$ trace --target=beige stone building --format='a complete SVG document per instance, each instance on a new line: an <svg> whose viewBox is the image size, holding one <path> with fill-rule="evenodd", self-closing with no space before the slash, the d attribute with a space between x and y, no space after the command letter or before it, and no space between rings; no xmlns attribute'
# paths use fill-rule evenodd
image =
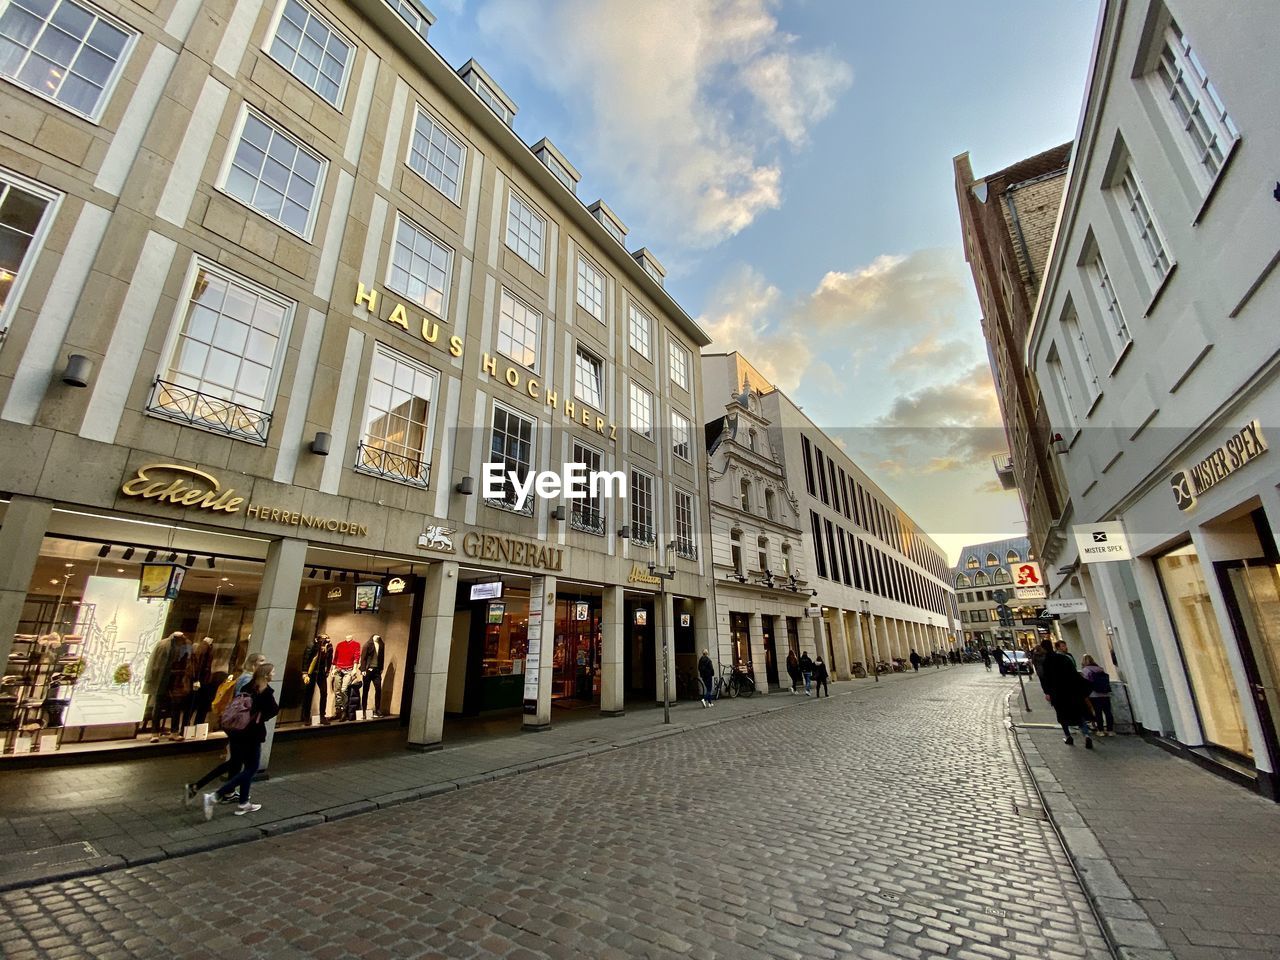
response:
<svg viewBox="0 0 1280 960"><path fill-rule="evenodd" d="M583 203L574 166L545 138L529 148L512 128L517 105L474 60L455 71L426 41L434 17L415 0L59 0L46 15L11 4L0 6L0 31L8 37L0 105L0 444L3 448L0 595L0 735L6 756L74 753L205 733L211 688L251 650L275 662L282 728L380 715L398 717L412 746L439 745L446 715L511 710L511 724L547 725L557 700L593 703L606 713L661 696L664 646L670 675L713 637L704 447L700 350L708 338L663 288L664 269L647 248L629 253L626 226L604 202ZM621 474L626 498L518 498L512 484L485 486L487 463L524 478L569 463ZM306 652L318 634L331 638L327 655Z"/></svg>

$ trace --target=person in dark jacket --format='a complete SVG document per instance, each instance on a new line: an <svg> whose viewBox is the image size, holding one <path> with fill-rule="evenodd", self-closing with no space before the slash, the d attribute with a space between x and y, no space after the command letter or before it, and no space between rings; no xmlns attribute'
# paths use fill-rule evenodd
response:
<svg viewBox="0 0 1280 960"><path fill-rule="evenodd" d="M798 665L803 679L806 697L811 695L811 682L814 669L814 663L806 650L800 656Z"/></svg>
<svg viewBox="0 0 1280 960"><path fill-rule="evenodd" d="M259 769L262 745L266 738L266 724L278 714L279 710L274 692L269 684L273 678L274 664L262 663L255 670L251 681L242 692L252 698L250 723L244 730L227 732L230 749L230 761L235 771L229 780L215 792L203 794L203 806L206 821L211 819L216 805L238 789L239 803L234 813L239 817L260 810L262 805L250 802L250 792L253 779Z"/></svg>
<svg viewBox="0 0 1280 960"><path fill-rule="evenodd" d="M990 672L992 662L990 650L985 645L981 646L979 651L981 660L987 672Z"/></svg>
<svg viewBox="0 0 1280 960"><path fill-rule="evenodd" d="M1084 737L1086 750L1094 747L1086 717L1086 700L1090 692L1089 684L1077 671L1070 657L1054 651L1050 640L1044 640L1042 646L1043 656L1039 678L1047 699L1054 707L1056 718L1064 733L1064 743L1071 746L1074 742L1070 728L1077 727Z"/></svg>
<svg viewBox="0 0 1280 960"><path fill-rule="evenodd" d="M1095 660L1090 654L1083 657L1081 674L1090 685L1089 702L1093 709L1095 733L1099 736L1114 736L1114 717L1112 709L1110 676Z"/></svg>
<svg viewBox="0 0 1280 960"><path fill-rule="evenodd" d="M714 681L714 666L709 656L709 651L704 649L698 662L698 671L703 690L701 702L704 708L712 706L715 700Z"/></svg>
<svg viewBox="0 0 1280 960"><path fill-rule="evenodd" d="M827 680L828 682L829 673L827 667L820 654L813 663L813 678L815 690L815 695L820 697L824 692L829 699L830 695Z"/></svg>
<svg viewBox="0 0 1280 960"><path fill-rule="evenodd" d="M910 652L909 659L914 671L918 672L919 670L922 659L918 653L913 648Z"/></svg>
<svg viewBox="0 0 1280 960"><path fill-rule="evenodd" d="M799 664L799 659L794 649L788 651L786 662L786 667L790 682L790 693L795 694L801 681L801 674Z"/></svg>

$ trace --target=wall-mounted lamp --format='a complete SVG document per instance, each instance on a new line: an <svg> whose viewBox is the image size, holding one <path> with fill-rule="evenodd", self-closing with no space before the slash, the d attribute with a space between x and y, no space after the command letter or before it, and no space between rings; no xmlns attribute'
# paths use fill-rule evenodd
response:
<svg viewBox="0 0 1280 960"><path fill-rule="evenodd" d="M332 438L330 434L326 432L320 431L315 434L309 446L311 452L319 456L327 456L330 451Z"/></svg>
<svg viewBox="0 0 1280 960"><path fill-rule="evenodd" d="M93 371L93 362L86 356L79 354L70 354L68 358L62 374L62 382L69 386L80 388L86 387Z"/></svg>
<svg viewBox="0 0 1280 960"><path fill-rule="evenodd" d="M566 519L567 515L566 507L563 504L556 507L550 514L550 519L554 521L562 522Z"/></svg>
<svg viewBox="0 0 1280 960"><path fill-rule="evenodd" d="M818 591L815 589L811 589L810 591L810 595L811 597L815 597L818 595Z"/></svg>
<svg viewBox="0 0 1280 960"><path fill-rule="evenodd" d="M307 575L309 579L315 579L317 574L317 570L315 567L311 567Z"/></svg>
<svg viewBox="0 0 1280 960"><path fill-rule="evenodd" d="M178 556L177 552L173 550L169 555L166 562L172 563L176 563Z"/></svg>
<svg viewBox="0 0 1280 960"><path fill-rule="evenodd" d="M629 526L623 526L618 531L617 536L621 539L630 539L631 533Z"/></svg>
<svg viewBox="0 0 1280 960"><path fill-rule="evenodd" d="M327 581L331 580L332 575L332 571L326 568L323 575L325 580Z"/></svg>
<svg viewBox="0 0 1280 960"><path fill-rule="evenodd" d="M460 481L455 486L455 491L463 495L469 496L474 493L474 478L468 475L462 477Z"/></svg>

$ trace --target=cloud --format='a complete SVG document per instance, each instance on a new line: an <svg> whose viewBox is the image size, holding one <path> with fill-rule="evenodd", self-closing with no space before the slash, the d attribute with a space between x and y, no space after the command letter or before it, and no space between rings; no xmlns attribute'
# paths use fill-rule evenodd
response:
<svg viewBox="0 0 1280 960"><path fill-rule="evenodd" d="M626 219L639 217L671 243L690 248L710 246L746 228L758 215L781 205L782 195L781 145L802 146L811 127L828 114L853 77L848 66L826 52L799 49L798 39L780 30L773 12L777 0L566 0L553 4L537 4L522 0L489 0L476 15L481 30L494 39L519 37L534 77L573 106L576 139L592 152L591 166L608 170L619 197L612 204Z"/></svg>
<svg viewBox="0 0 1280 960"><path fill-rule="evenodd" d="M919 372L936 370L940 366L948 366L954 363L958 357L971 358L974 351L969 343L959 338L942 340L937 333L930 333L910 345L890 362L889 371L914 375Z"/></svg>
<svg viewBox="0 0 1280 960"><path fill-rule="evenodd" d="M954 249L929 248L902 255L881 255L868 265L849 271L832 271L825 274L809 299L805 315L813 324L826 329L855 325L861 333L946 328L957 323L956 308L969 292L963 270L963 263Z"/></svg>
<svg viewBox="0 0 1280 960"><path fill-rule="evenodd" d="M699 322L713 339L713 349L727 351L740 350L772 384L789 393L795 391L811 366L813 358L807 343L786 323L781 294L777 287L769 284L760 272L750 267L739 267L728 275L714 292L711 299L715 306L699 318Z"/></svg>

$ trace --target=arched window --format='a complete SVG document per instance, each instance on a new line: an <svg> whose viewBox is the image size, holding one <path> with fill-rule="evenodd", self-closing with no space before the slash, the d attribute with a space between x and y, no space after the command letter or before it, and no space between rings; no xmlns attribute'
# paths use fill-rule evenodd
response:
<svg viewBox="0 0 1280 960"><path fill-rule="evenodd" d="M767 519L775 519L775 512L776 508L774 490L766 488L765 493L765 507Z"/></svg>
<svg viewBox="0 0 1280 960"><path fill-rule="evenodd" d="M743 576L743 565L742 546L741 539L742 535L740 530L733 530L731 533L731 559L735 574L739 576Z"/></svg>
<svg viewBox="0 0 1280 960"><path fill-rule="evenodd" d="M750 429L748 432L748 447L754 452L757 448L757 435L755 429Z"/></svg>
<svg viewBox="0 0 1280 960"><path fill-rule="evenodd" d="M989 583L989 579L985 572L979 571L974 578L974 584L978 586L984 586Z"/></svg>
<svg viewBox="0 0 1280 960"><path fill-rule="evenodd" d="M990 567L991 566L999 566L999 561L997 557L994 553L988 553L986 560L986 565Z"/></svg>
<svg viewBox="0 0 1280 960"><path fill-rule="evenodd" d="M976 556L970 555L966 561L966 569L977 569L980 565Z"/></svg>
<svg viewBox="0 0 1280 960"><path fill-rule="evenodd" d="M956 575L955 582L955 586L958 588L966 588L972 586L970 579L965 574L961 573Z"/></svg>
<svg viewBox="0 0 1280 960"><path fill-rule="evenodd" d="M769 569L769 543L767 537L758 537L758 569L763 572Z"/></svg>
<svg viewBox="0 0 1280 960"><path fill-rule="evenodd" d="M743 511L751 511L751 482L746 478L741 479L740 494L740 506Z"/></svg>
<svg viewBox="0 0 1280 960"><path fill-rule="evenodd" d="M1022 559L1016 550L1009 550L1006 556L1006 562L1010 565L1015 565L1021 562Z"/></svg>
<svg viewBox="0 0 1280 960"><path fill-rule="evenodd" d="M1012 582L1012 579L1009 573L1004 568L1000 568L995 571L993 578L993 582L996 584L1008 584Z"/></svg>
<svg viewBox="0 0 1280 960"><path fill-rule="evenodd" d="M790 545L784 543L781 548L783 571L783 576L791 576L794 572L792 565Z"/></svg>

